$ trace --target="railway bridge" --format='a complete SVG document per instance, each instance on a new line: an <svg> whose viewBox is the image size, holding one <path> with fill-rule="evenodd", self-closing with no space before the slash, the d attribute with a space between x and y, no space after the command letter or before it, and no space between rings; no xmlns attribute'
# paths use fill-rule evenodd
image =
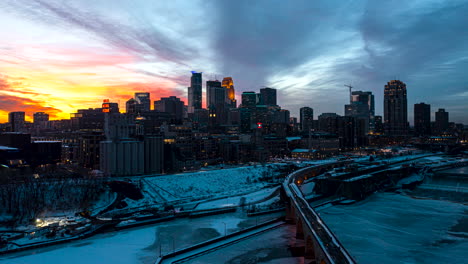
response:
<svg viewBox="0 0 468 264"><path fill-rule="evenodd" d="M307 179L318 175L327 170L344 165L350 161L343 161L341 162L334 162L326 163L316 166L301 169L292 173L288 176L283 184L283 197L287 203L286 210L286 219L296 224L296 237L300 239L304 239L305 245L305 249L304 253L305 263L344 263L357 263L332 232L306 200L297 185Z"/></svg>

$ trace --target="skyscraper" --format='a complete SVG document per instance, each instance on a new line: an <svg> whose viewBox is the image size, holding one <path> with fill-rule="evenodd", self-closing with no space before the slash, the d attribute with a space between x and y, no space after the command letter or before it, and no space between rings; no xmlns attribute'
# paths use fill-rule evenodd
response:
<svg viewBox="0 0 468 264"><path fill-rule="evenodd" d="M236 108L237 106L237 102L235 98L235 91L233 81L234 80L230 77L225 77L222 82L222 88L223 86L226 90L226 103L232 108Z"/></svg>
<svg viewBox="0 0 468 264"><path fill-rule="evenodd" d="M146 92L139 92L135 93L135 98L134 98L136 102L136 111L137 113L146 112L150 111L151 104L150 93Z"/></svg>
<svg viewBox="0 0 468 264"><path fill-rule="evenodd" d="M449 126L449 113L444 110L446 109L438 109L438 110L435 114L435 126L436 132L440 134L447 131L447 130Z"/></svg>
<svg viewBox="0 0 468 264"><path fill-rule="evenodd" d="M364 129L365 133L372 132L374 131L375 108L374 103L374 95L369 91L365 92L361 91L353 91L350 95L350 104L345 106L345 116L350 116L359 119L364 119Z"/></svg>
<svg viewBox="0 0 468 264"><path fill-rule="evenodd" d="M264 88L260 89L261 102L262 102L261 104L268 106L276 106L277 104L277 96L276 89L265 87L267 88Z"/></svg>
<svg viewBox="0 0 468 264"><path fill-rule="evenodd" d="M226 104L226 90L217 79L213 81L207 81L206 84L206 105L208 109L216 107L223 106Z"/></svg>
<svg viewBox="0 0 468 264"><path fill-rule="evenodd" d="M188 89L188 111L189 113L193 113L195 109L201 109L202 107L202 73L197 73L199 72L192 71L191 81L191 85Z"/></svg>
<svg viewBox="0 0 468 264"><path fill-rule="evenodd" d="M390 135L407 135L408 130L407 107L407 95L406 84L398 80L392 80L388 82L384 89L384 124L385 134Z"/></svg>
<svg viewBox="0 0 468 264"><path fill-rule="evenodd" d="M311 128L312 130L313 118L313 109L309 107L303 107L301 108L300 109L300 122L301 130L304 131L309 131Z"/></svg>
<svg viewBox="0 0 468 264"><path fill-rule="evenodd" d="M136 102L134 98L130 98L126 103L126 113L131 114L135 114L136 112Z"/></svg>
<svg viewBox="0 0 468 264"><path fill-rule="evenodd" d="M207 101L207 107L209 111L209 115L210 119L209 120L210 126L218 125L223 124L227 122L227 113L228 105L226 102L226 92L227 92L226 88L222 87L221 82L216 80L214 81L207 81L206 85Z"/></svg>
<svg viewBox="0 0 468 264"><path fill-rule="evenodd" d="M414 104L414 125L415 133L417 136L421 136L430 135L431 131L431 118L430 105L424 103Z"/></svg>
<svg viewBox="0 0 468 264"><path fill-rule="evenodd" d="M242 107L255 107L257 104L258 100L258 96L255 92L249 91L242 93Z"/></svg>
<svg viewBox="0 0 468 264"><path fill-rule="evenodd" d="M25 126L25 112L10 112L8 116L8 121L11 127L12 132L24 132Z"/></svg>

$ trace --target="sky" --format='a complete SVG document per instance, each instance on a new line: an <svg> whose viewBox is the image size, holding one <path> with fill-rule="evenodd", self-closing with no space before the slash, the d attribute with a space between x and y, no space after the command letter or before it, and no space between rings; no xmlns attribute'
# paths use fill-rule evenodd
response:
<svg viewBox="0 0 468 264"><path fill-rule="evenodd" d="M299 107L308 106L313 108L315 117L324 112L344 113L344 106L349 100L347 84L352 84L354 90L372 91L375 95L376 114L382 114L384 85L390 80L399 79L407 84L409 121L413 119L413 104L421 102L430 103L433 114L439 108L445 108L450 114L450 121L468 124L468 1L433 0L397 1L328 0L324 1L230 0L189 0L185 1L107 0L1 0L0 15L2 19L0 49L0 122L6 122L9 111L25 111L29 121L34 112L47 111L53 119L69 118L69 114L83 108L99 107L103 99L119 102L122 111L134 92L151 92L151 100L174 95L186 100L192 70L203 72L204 80L233 76L238 102L243 91L257 91L264 86L278 89L278 103L297 117Z"/></svg>

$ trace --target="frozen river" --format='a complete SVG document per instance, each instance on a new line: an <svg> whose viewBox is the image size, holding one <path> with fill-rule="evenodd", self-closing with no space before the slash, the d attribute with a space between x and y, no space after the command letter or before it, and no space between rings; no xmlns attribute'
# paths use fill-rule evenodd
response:
<svg viewBox="0 0 468 264"><path fill-rule="evenodd" d="M92 264L96 263L129 264L145 264L154 263L159 255L160 247L163 254L225 234L225 225L227 233L233 232L260 222L279 217L281 213L250 218L246 217L244 213L239 212L228 214L189 219L183 218L168 222L116 232L101 234L88 239L63 244L55 246L37 249L4 256L0 256L0 264L50 264L61 263L74 264L83 263Z"/></svg>
<svg viewBox="0 0 468 264"><path fill-rule="evenodd" d="M241 243L234 244L191 260L190 263L195 264L217 263L234 264L262 263L265 264L303 264L304 262L303 257L294 257L289 249L290 245L294 247L297 243L295 237L295 226L291 225L284 225L278 228L258 235L242 241Z"/></svg>
<svg viewBox="0 0 468 264"><path fill-rule="evenodd" d="M387 193L377 193L362 201L352 205L342 205L325 208L318 211L327 224L357 261L362 264L412 263L468 263L468 205L447 201L428 199L417 199L403 194Z"/></svg>

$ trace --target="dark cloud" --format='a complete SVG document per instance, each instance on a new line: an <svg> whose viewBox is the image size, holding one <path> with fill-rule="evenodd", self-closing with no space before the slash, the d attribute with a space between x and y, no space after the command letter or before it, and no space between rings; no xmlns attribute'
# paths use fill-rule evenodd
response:
<svg viewBox="0 0 468 264"><path fill-rule="evenodd" d="M286 1L216 1L214 13L219 16L215 35L215 48L220 54L221 59L219 62L223 72L234 75L238 75L240 80L247 85L257 85L264 84L268 76L280 72L284 72L328 51L326 49L334 48L329 45L332 40L340 39L340 36L333 36L333 32L339 28L339 24L332 20L348 5L346 1L341 5L334 6L314 1L298 1L293 4ZM249 90L255 87L244 87ZM349 20L344 16L343 20Z"/></svg>
<svg viewBox="0 0 468 264"><path fill-rule="evenodd" d="M343 106L347 101L347 88L342 85L350 83L358 90L370 90L376 95L376 113L382 113L383 89L388 80L399 78L408 84L410 121L412 117L412 104L423 101L433 104L433 108L444 107L450 111L453 106L452 120L468 123L466 97L458 100L443 97L466 91L466 71L468 64L468 35L465 30L468 23L468 1L439 2L421 1L408 2L402 1L328 1L324 4L313 1L298 1L293 4L287 1L216 1L220 21L215 36L215 47L222 58L220 65L223 71L239 77L241 90L256 90L263 85L270 85L279 89L281 105L292 110L294 115L301 106L312 106L318 112L331 112L343 113ZM285 75L284 80L271 82L271 76ZM310 78L309 82L295 80L303 77ZM322 59L326 60L328 56L333 59L322 65Z"/></svg>

